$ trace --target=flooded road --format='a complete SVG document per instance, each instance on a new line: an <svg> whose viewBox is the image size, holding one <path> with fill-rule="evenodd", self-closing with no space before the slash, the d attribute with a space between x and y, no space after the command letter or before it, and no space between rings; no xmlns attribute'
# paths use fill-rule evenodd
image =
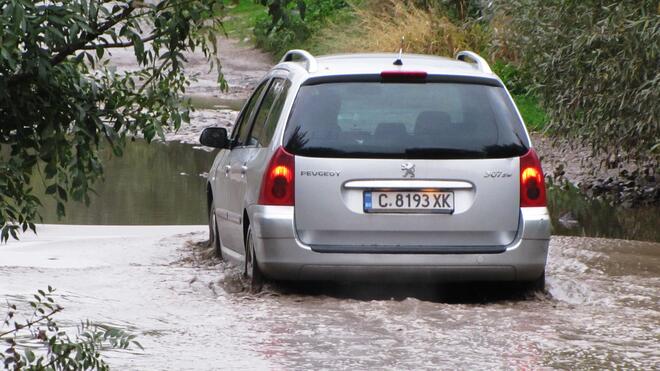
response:
<svg viewBox="0 0 660 371"><path fill-rule="evenodd" d="M73 327L81 318L116 325L136 333L145 351L104 353L117 369L199 370L216 369L349 369L564 368L621 368L652 369L660 367L660 243L569 237L552 237L548 267L548 293L525 298L515 290L497 285L373 286L338 284L269 284L260 295L247 292L237 270L209 257L203 243L206 227L100 227L42 226L38 241L29 236L0 249L0 299L19 303L25 310L32 291L50 284L58 289L56 298L65 308L59 320Z"/></svg>

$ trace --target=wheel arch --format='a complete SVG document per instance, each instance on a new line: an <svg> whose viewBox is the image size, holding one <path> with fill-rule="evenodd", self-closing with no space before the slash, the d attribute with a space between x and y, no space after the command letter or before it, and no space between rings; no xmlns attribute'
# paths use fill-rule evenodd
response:
<svg viewBox="0 0 660 371"><path fill-rule="evenodd" d="M247 234L250 223L250 221L248 213L246 209L244 209L243 212L243 221L242 225L243 235L243 240L244 246L246 246L247 240Z"/></svg>
<svg viewBox="0 0 660 371"><path fill-rule="evenodd" d="M207 182L206 192L207 200L207 211L210 212L211 210L211 205L214 199L213 194L212 188L210 182Z"/></svg>

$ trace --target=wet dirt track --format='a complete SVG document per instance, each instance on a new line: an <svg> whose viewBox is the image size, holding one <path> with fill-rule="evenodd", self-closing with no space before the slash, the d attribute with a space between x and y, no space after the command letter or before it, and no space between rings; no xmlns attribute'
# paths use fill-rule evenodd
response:
<svg viewBox="0 0 660 371"><path fill-rule="evenodd" d="M49 284L57 288L58 302L66 308L59 320L73 327L81 318L121 326L137 334L146 351L105 353L116 369L341 369L572 368L619 368L652 369L660 367L660 243L566 237L552 237L548 267L548 293L525 298L516 291L499 285L375 286L336 284L269 284L260 295L247 292L238 271L210 257L203 244L205 227L76 227L78 237L73 238L68 226L43 226L39 240L25 239L0 248L0 299L16 302L25 308L32 292Z"/></svg>

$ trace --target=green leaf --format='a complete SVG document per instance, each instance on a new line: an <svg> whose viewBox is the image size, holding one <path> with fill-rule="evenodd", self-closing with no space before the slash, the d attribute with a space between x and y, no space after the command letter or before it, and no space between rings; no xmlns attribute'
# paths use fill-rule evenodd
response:
<svg viewBox="0 0 660 371"><path fill-rule="evenodd" d="M26 349L25 352L25 356L29 364L35 361L35 355L30 349Z"/></svg>
<svg viewBox="0 0 660 371"><path fill-rule="evenodd" d="M65 202L69 201L68 200L67 194L66 190L62 187L58 185L57 188L58 194L61 199Z"/></svg>
<svg viewBox="0 0 660 371"><path fill-rule="evenodd" d="M134 36L134 48L135 54L138 59L138 60L143 61L144 59L144 44L139 35Z"/></svg>
<svg viewBox="0 0 660 371"><path fill-rule="evenodd" d="M61 218L65 216L65 208L63 203L58 201L56 207L56 213L58 218Z"/></svg>
<svg viewBox="0 0 660 371"><path fill-rule="evenodd" d="M57 172L57 167L55 162L49 162L46 166L44 171L45 171L46 178L49 179L53 178L56 174Z"/></svg>
<svg viewBox="0 0 660 371"><path fill-rule="evenodd" d="M47 195L54 194L57 192L57 187L59 187L55 184L51 184L46 188L45 192Z"/></svg>

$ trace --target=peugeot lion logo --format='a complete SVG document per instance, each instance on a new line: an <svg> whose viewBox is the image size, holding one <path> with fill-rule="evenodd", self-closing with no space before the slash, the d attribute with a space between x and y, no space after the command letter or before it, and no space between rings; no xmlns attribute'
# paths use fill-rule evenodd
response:
<svg viewBox="0 0 660 371"><path fill-rule="evenodd" d="M409 162L406 162L401 165L401 170L404 171L403 178L407 177L414 178L415 176L415 165Z"/></svg>

